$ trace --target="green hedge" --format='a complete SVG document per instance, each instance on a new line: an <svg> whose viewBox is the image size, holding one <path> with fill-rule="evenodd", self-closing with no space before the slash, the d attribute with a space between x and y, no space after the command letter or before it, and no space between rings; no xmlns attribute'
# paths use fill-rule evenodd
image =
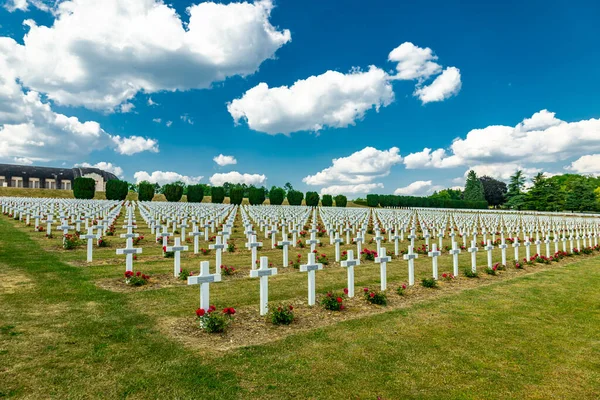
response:
<svg viewBox="0 0 600 400"><path fill-rule="evenodd" d="M180 201L183 194L183 190L184 190L183 186L178 185L174 184L168 184L163 186L162 190L165 197L169 202L178 202Z"/></svg>
<svg viewBox="0 0 600 400"><path fill-rule="evenodd" d="M93 199L95 194L95 189L96 183L94 179L90 178L79 177L74 179L73 186L73 194L76 199Z"/></svg>
<svg viewBox="0 0 600 400"><path fill-rule="evenodd" d="M288 203L291 205L301 205L304 197L304 193L294 190L289 190L287 194Z"/></svg>
<svg viewBox="0 0 600 400"><path fill-rule="evenodd" d="M370 207L378 207L379 203L379 195L373 194L368 194L366 197L367 205Z"/></svg>
<svg viewBox="0 0 600 400"><path fill-rule="evenodd" d="M338 195L334 197L335 202L335 206L338 207L346 207L347 205L347 197L343 195Z"/></svg>
<svg viewBox="0 0 600 400"><path fill-rule="evenodd" d="M187 202L194 203L200 203L203 201L204 195L204 191L202 186L198 184L199 185L189 185L187 188Z"/></svg>
<svg viewBox="0 0 600 400"><path fill-rule="evenodd" d="M153 198L155 193L154 185L147 183L140 183L138 186L138 200L141 201L152 201Z"/></svg>
<svg viewBox="0 0 600 400"><path fill-rule="evenodd" d="M249 194L248 198L251 205L259 205L264 203L265 199L265 190L262 188L250 187L249 190Z"/></svg>
<svg viewBox="0 0 600 400"><path fill-rule="evenodd" d="M121 201L126 199L128 193L128 189L129 185L126 181L117 180L113 179L114 180L108 180L106 184L106 188L105 192L107 200L121 200Z"/></svg>
<svg viewBox="0 0 600 400"><path fill-rule="evenodd" d="M240 187L235 187L230 190L230 204L240 205L242 203L244 196L244 189Z"/></svg>
<svg viewBox="0 0 600 400"><path fill-rule="evenodd" d="M382 207L412 207L435 208L473 209L486 209L489 204L485 201L476 201L454 200L424 197L408 196L386 195L376 195L378 199L378 205ZM367 195L367 203L368 201L371 195Z"/></svg>
<svg viewBox="0 0 600 400"><path fill-rule="evenodd" d="M273 205L280 205L282 204L285 197L285 190L279 187L273 186L269 192L269 196L270 204Z"/></svg>
<svg viewBox="0 0 600 400"><path fill-rule="evenodd" d="M220 187L212 187L211 190L211 202L217 204L222 204L225 198L225 192L224 188L219 186Z"/></svg>
<svg viewBox="0 0 600 400"><path fill-rule="evenodd" d="M320 198L317 192L311 191L310 191L306 193L306 201L305 201L307 206L314 207L318 206Z"/></svg>
<svg viewBox="0 0 600 400"><path fill-rule="evenodd" d="M330 195L326 194L322 196L321 202L322 206L326 207L330 207L333 206L333 197Z"/></svg>

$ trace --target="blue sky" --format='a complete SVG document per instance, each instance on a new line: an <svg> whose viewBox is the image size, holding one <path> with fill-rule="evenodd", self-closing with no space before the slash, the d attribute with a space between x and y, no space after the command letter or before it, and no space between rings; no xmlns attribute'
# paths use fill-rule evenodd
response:
<svg viewBox="0 0 600 400"><path fill-rule="evenodd" d="M52 165L92 164L115 169L128 181L149 177L163 182L183 176L186 180L217 184L225 179L272 186L291 182L296 188L357 197L369 192L424 195L443 187L461 186L467 169L505 179L519 167L531 175L540 171L551 174L571 172L600 174L600 128L597 95L600 91L600 79L597 74L600 4L572 1L424 2L384 1L259 1L235 9L236 2L200 3L180 1L164 4L146 0L102 2L79 0L58 3L27 0L9 0L0 11L0 59L0 76L8 89L0 101L0 161ZM220 154L234 157L237 164L221 166L212 160ZM402 66L390 53L403 44ZM270 90L247 92L264 82ZM60 116L77 118L77 122L63 122ZM445 71L460 75L450 82ZM267 34L263 29L265 22L273 29ZM298 91L288 89L300 80ZM191 23L178 31L172 26ZM438 88L429 86L440 76ZM185 30L195 33L182 39Z"/></svg>

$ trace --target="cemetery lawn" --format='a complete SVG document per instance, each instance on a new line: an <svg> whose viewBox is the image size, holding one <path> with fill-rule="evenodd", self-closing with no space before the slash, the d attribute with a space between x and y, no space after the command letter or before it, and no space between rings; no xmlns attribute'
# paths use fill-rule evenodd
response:
<svg viewBox="0 0 600 400"><path fill-rule="evenodd" d="M187 347L157 328L158 309L149 310L133 295L98 288L91 269L72 266L61 261L61 253L46 251L24 231L16 229L5 219L0 219L0 398L159 398L280 399L284 398L437 399L568 399L597 399L600 392L600 267L600 257L579 259L574 263L481 286L422 301L404 308L333 324L264 344L218 352L207 352ZM165 305L171 301L173 291L157 290L152 298L164 296ZM244 293L233 293L228 300L232 305L243 301Z"/></svg>

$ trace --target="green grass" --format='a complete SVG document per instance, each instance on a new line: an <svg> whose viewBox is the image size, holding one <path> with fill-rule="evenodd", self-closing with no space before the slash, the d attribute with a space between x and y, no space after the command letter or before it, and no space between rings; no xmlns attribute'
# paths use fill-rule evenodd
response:
<svg viewBox="0 0 600 400"><path fill-rule="evenodd" d="M158 328L161 317L185 318L197 305L197 288L179 287L127 293L118 293L97 288L96 281L123 274L123 258L114 256L114 247L98 254L100 263L78 268L66 263L81 259L81 252L58 252L58 239L46 240L4 217L0 217L0 398L246 398L277 399L285 398L436 399L549 399L595 399L600 391L600 344L596 330L600 323L600 281L599 258L579 258L578 262L530 274L515 272L511 279L486 276L470 281L472 288L448 287L428 292L443 293L401 308L388 307L388 311L291 334L281 340L226 351L208 352L187 346ZM217 305L256 306L258 295L257 281L244 278L223 282L210 291ZM305 274L287 273L271 278L270 287L273 298L280 301L306 297ZM342 288L346 271L331 266L317 275L318 292ZM152 273L171 271L172 260L162 260L149 249L148 261L134 265ZM357 268L357 286L376 284L379 268L370 262ZM388 266L390 283L405 281L405 261L395 261ZM430 259L417 259L417 280L430 274ZM246 253L224 257L227 264L236 265L249 258ZM449 257L440 257L440 273L450 271ZM194 267L200 258L186 254L182 264ZM263 250L275 260L280 251ZM333 259L331 245L323 250Z"/></svg>

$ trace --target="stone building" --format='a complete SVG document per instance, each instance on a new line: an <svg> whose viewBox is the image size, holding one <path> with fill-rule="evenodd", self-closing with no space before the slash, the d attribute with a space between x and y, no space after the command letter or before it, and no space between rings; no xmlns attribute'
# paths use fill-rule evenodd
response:
<svg viewBox="0 0 600 400"><path fill-rule="evenodd" d="M4 164L0 164L0 187L36 188L55 189L72 190L73 181L78 177L86 177L93 178L96 182L96 191L104 193L107 180L118 179L115 175L97 168L59 168L47 167Z"/></svg>

